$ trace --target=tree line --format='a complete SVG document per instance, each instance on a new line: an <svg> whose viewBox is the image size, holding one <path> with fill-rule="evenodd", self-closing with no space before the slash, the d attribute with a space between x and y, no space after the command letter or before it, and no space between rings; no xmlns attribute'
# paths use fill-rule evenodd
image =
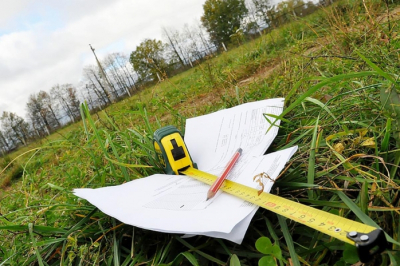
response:
<svg viewBox="0 0 400 266"><path fill-rule="evenodd" d="M315 11L319 5L330 5L334 0L320 0L317 5L311 1L295 0L284 1L274 6L269 0L206 0L203 6L203 13L201 20L191 25L185 24L181 30L166 27L162 28L163 40L145 39L128 55L121 53L111 53L99 61L95 53L95 49L90 46L96 59L96 64L85 66L82 73L82 82L76 86L69 84L56 84L48 92L43 90L30 95L26 104L26 115L25 119L15 113L4 111L0 117L0 155L13 150L22 145L26 145L29 141L45 137L68 123L73 123L80 119L80 103L86 101L91 111L97 111L119 100L134 94L144 87L158 82L194 66L206 58L237 44L236 39L240 37L253 38L266 32L295 18L307 15Z"/></svg>

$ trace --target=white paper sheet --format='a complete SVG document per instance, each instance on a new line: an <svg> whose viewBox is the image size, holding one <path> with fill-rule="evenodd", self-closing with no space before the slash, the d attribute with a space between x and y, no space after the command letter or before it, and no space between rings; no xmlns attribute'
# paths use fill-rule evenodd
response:
<svg viewBox="0 0 400 266"><path fill-rule="evenodd" d="M228 194L219 192L213 199L206 201L206 197L209 186L186 176L179 176L158 174L116 186L93 189L75 189L74 193L78 196L87 200L105 213L125 223L147 229L168 233L199 234L227 239L240 244L257 207L249 203ZM265 134L269 126L263 116L264 112L273 113L277 115L282 111L283 99L275 99L250 103L204 116L187 120L185 142L194 161L198 163L199 169L208 171L218 176L233 153L240 146L244 152L228 178L242 184L253 187L259 186L253 180L254 175L266 172L272 179L276 178L287 162L298 148L294 147L274 153L262 155L276 136L277 128ZM273 184L269 179L264 179L265 192L269 192Z"/></svg>
<svg viewBox="0 0 400 266"><path fill-rule="evenodd" d="M258 209L259 208L254 208L254 210L235 226L230 233L214 232L194 232L191 234L186 234L180 237L185 238L187 238L192 237L198 235L202 235L217 238L221 238L229 240L238 244L242 242L246 232L253 217Z"/></svg>
<svg viewBox="0 0 400 266"><path fill-rule="evenodd" d="M226 193L219 193L212 200L206 201L206 196L209 186L189 177L159 174L136 180L120 185L94 189L83 188L74 190L75 195L87 200L105 213L127 224L162 232L192 234L203 234L213 236L220 234L230 234L234 227L250 214L254 214L254 210L258 207ZM275 178L283 168L286 162L296 150L297 146L282 151L254 158L247 167L252 169L252 173L239 176L236 182L256 187L257 183L251 182L255 173L268 172L271 178ZM273 183L266 179L267 183L264 190L269 191ZM278 157L281 163L276 166L269 168ZM245 231L235 232L240 235L244 235Z"/></svg>
<svg viewBox="0 0 400 266"><path fill-rule="evenodd" d="M264 117L264 114L269 114L280 115L283 110L284 98L277 99L271 99L243 104L229 109L225 109L217 112L189 119L187 119L184 139L192 158L197 164L200 170L208 171L217 167L224 167L236 150L241 147L244 153L254 156L259 156L264 154L276 136L279 128L276 126L267 131L270 125ZM269 117L270 121L275 119Z"/></svg>

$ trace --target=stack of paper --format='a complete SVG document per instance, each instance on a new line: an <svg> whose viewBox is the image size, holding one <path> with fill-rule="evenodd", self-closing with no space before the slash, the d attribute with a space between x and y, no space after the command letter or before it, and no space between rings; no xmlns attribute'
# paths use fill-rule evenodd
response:
<svg viewBox="0 0 400 266"><path fill-rule="evenodd" d="M209 186L189 177L172 175L157 174L116 186L93 189L75 189L74 193L78 196L87 200L105 213L127 224L156 231L192 235L204 235L227 239L240 244L243 239L248 226L258 207L228 194L220 192L210 200L206 201L206 197ZM242 155L232 171L227 178L251 187L258 188L258 183L253 181L253 177L264 172L272 179L276 178L287 162L297 149L296 147L265 155L264 154L277 134L278 127L274 126L267 132L270 125L264 116L269 114L278 115L282 112L284 99L271 99L241 105L206 115L187 120L184 139L193 160L197 164L199 169L217 175L221 173L232 155L240 146L243 150ZM273 184L272 180L264 179L264 191L269 192ZM273 121L272 117L268 118Z"/></svg>

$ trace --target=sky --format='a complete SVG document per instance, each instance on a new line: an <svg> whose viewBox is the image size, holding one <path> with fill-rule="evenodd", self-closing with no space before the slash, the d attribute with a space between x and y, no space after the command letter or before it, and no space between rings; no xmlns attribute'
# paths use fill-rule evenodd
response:
<svg viewBox="0 0 400 266"><path fill-rule="evenodd" d="M84 66L96 64L95 59L90 49L89 44L93 46L100 61L108 54L116 52L128 55L146 38L162 40L162 28L164 27L182 31L184 24L192 26L199 22L203 12L203 5L206 0L1 0L0 5L0 115L5 111L16 113L20 116L26 118L26 105L29 96L42 90L49 92L52 87L58 84L72 84L78 88L82 76ZM272 0L273 5L281 0Z"/></svg>
<svg viewBox="0 0 400 266"><path fill-rule="evenodd" d="M184 24L194 25L202 17L204 0L70 0L66 1L52 0L1 0L0 7L0 115L5 111L17 113L21 117L26 117L26 105L29 95L44 90L49 92L53 85L70 83L77 86L82 78L82 71L84 66L96 64L95 59L88 45L92 45L99 59L110 53L117 52L129 54L146 38L157 39L162 39L162 27L169 27L178 30L182 30Z"/></svg>

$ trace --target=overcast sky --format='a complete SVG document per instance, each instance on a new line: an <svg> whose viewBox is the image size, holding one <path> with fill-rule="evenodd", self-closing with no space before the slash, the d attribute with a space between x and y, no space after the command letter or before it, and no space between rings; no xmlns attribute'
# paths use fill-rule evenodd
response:
<svg viewBox="0 0 400 266"><path fill-rule="evenodd" d="M49 92L53 85L70 83L77 86L82 78L82 71L84 66L95 64L95 59L90 49L89 43L95 48L99 59L110 53L117 52L129 55L145 38L162 39L162 27L172 28L181 31L185 22L191 26L200 22L205 0L0 0L0 116L3 111L16 112L19 116L26 117L26 105L29 95L44 90ZM280 0L270 1L275 3Z"/></svg>
<svg viewBox="0 0 400 266"><path fill-rule="evenodd" d="M184 24L194 25L195 21L199 21L203 11L202 7L205 0L70 0L63 1L57 0L1 0L0 7L0 116L3 111L15 112L25 118L26 111L25 107L29 95L44 90L49 92L52 86L59 84L71 83L77 86L82 76L82 70L85 65L95 64L95 59L90 49L89 43L95 48L99 59L112 52L119 52L129 54L146 38L162 39L161 27L171 27L181 31Z"/></svg>

